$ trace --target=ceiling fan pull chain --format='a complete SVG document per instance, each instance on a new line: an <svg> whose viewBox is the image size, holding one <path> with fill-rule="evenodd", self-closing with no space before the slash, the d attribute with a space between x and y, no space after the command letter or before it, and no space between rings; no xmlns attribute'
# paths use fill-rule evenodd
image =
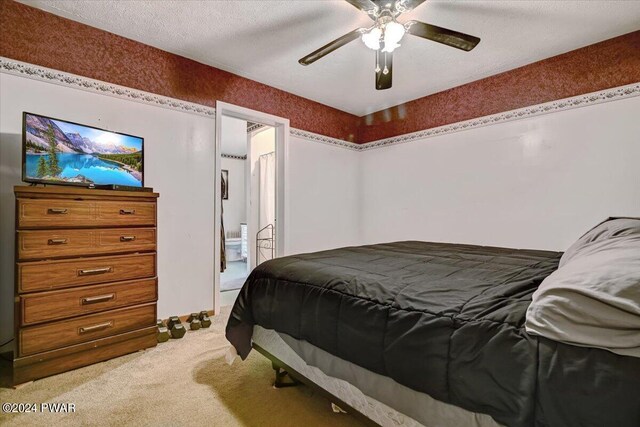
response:
<svg viewBox="0 0 640 427"><path fill-rule="evenodd" d="M385 51L384 56L384 60L385 64L383 72L384 75L386 75L390 72L389 71L387 64L387 54Z"/></svg>
<svg viewBox="0 0 640 427"><path fill-rule="evenodd" d="M380 65L379 62L379 58L377 54L376 55L376 63L375 72L378 73L381 71Z"/></svg>

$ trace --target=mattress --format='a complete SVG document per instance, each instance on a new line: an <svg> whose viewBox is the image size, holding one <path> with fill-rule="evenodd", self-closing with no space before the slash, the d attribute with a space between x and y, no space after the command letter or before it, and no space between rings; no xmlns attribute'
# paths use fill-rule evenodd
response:
<svg viewBox="0 0 640 427"><path fill-rule="evenodd" d="M638 361L601 350L575 347L527 335L523 327L526 310L539 283L557 268L561 253L424 242L399 242L346 248L281 258L264 263L254 270L240 292L227 325L227 337L244 359L250 350L254 324L311 344L330 354L437 400L475 413L488 415L500 424L511 426L568 426L601 425L640 426L640 398L636 392L640 377Z"/></svg>

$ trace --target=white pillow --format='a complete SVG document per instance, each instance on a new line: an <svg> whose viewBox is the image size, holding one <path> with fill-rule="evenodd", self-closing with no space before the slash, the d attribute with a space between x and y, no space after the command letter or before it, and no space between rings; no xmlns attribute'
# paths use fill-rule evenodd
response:
<svg viewBox="0 0 640 427"><path fill-rule="evenodd" d="M559 268L544 280L534 294L527 312L525 326L527 332L554 340L580 346L602 348L621 355L640 357L640 219L621 218L607 220L588 232L569 248L561 259Z"/></svg>

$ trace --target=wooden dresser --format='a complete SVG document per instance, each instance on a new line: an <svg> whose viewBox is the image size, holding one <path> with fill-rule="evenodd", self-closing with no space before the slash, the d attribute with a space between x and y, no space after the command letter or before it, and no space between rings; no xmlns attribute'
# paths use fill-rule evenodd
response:
<svg viewBox="0 0 640 427"><path fill-rule="evenodd" d="M156 267L157 221L157 193L101 190L59 186L39 187L18 186L14 188L16 199L16 251L15 324L16 352L13 365L14 385L77 368L156 345L156 315L157 287Z"/></svg>

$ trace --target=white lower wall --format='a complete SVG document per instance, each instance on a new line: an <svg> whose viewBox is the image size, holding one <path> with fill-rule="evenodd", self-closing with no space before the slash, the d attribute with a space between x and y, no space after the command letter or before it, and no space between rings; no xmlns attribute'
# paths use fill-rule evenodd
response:
<svg viewBox="0 0 640 427"><path fill-rule="evenodd" d="M145 184L160 193L158 216L158 266L159 288L158 315L164 317L177 314L181 315L213 307L214 269L214 171L215 123L214 119L17 76L0 72L0 343L10 340L13 332L14 254L14 205L13 185L21 185L21 152L22 112L27 111L145 137ZM359 243L358 178L358 153L344 149L291 137L289 145L289 214L286 226L290 245L287 252L292 253L318 250Z"/></svg>
<svg viewBox="0 0 640 427"><path fill-rule="evenodd" d="M416 240L454 242L511 247L563 250L592 226L609 216L640 215L640 97L631 98L448 134L409 143L364 151L360 156L362 199L362 239L368 243L403 240Z"/></svg>
<svg viewBox="0 0 640 427"><path fill-rule="evenodd" d="M360 225L363 218L360 209L359 166L361 153L334 146L311 142L291 136L289 144L289 215L287 221L287 229L289 246L287 253L299 253L360 244L360 234Z"/></svg>
<svg viewBox="0 0 640 427"><path fill-rule="evenodd" d="M149 105L2 73L0 77L0 197L1 201L0 258L0 342L8 341L13 331L14 221L14 205L13 186L21 184L21 150L22 112L27 111L144 137L145 141L145 184L160 193L158 215L158 238L159 316L180 315L213 308L213 284L214 212L213 171L215 119Z"/></svg>
<svg viewBox="0 0 640 427"><path fill-rule="evenodd" d="M287 156L288 168L287 254L299 253L367 243L412 239L562 250L594 224L610 215L640 215L640 97L636 97L484 127L389 147L359 152L290 136ZM13 186L21 183L21 112L28 111L145 137L145 183L160 193L158 218L159 224L158 272L159 278L159 316L187 313L213 307L214 189L214 119L20 77L0 73L0 344L10 338L13 332L14 212Z"/></svg>

